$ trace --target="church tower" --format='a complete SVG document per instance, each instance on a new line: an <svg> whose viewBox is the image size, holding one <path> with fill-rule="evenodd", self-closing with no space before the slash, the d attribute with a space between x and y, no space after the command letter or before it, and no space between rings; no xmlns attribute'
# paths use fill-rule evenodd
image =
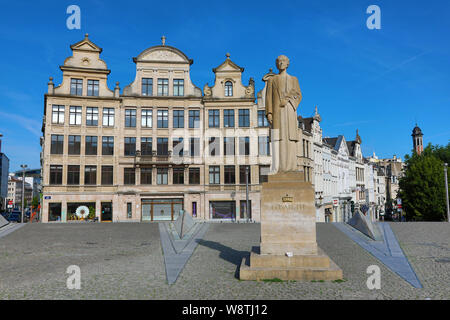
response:
<svg viewBox="0 0 450 320"><path fill-rule="evenodd" d="M413 143L414 152L418 154L420 156L423 151L423 134L420 128L416 124L415 128L414 128L412 133Z"/></svg>

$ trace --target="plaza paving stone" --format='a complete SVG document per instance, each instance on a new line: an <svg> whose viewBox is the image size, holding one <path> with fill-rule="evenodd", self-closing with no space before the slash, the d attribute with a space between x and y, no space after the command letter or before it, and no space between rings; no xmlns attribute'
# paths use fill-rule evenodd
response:
<svg viewBox="0 0 450 320"><path fill-rule="evenodd" d="M259 245L260 224L211 224L174 285L167 284L164 261L157 223L107 223L103 224L87 223L83 224L34 224L28 225L0 239L0 299L427 299L450 299L450 225L443 223L390 223L391 227L424 287L420 289L414 288L384 266L331 224L317 224L318 245L343 269L345 281L341 283L331 282L270 282L240 281L236 278L242 258L248 255L252 247ZM81 290L68 290L66 286L67 275L66 270L69 265L78 265L81 269ZM366 270L369 265L378 265L381 270L381 290L368 290L366 284L367 277Z"/></svg>

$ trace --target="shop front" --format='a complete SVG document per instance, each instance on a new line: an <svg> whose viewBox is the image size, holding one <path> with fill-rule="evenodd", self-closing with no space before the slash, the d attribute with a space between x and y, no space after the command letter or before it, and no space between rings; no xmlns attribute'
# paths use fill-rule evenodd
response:
<svg viewBox="0 0 450 320"><path fill-rule="evenodd" d="M209 203L210 219L220 219L235 220L236 218L236 202L234 201L210 201ZM245 207L242 209L245 210Z"/></svg>

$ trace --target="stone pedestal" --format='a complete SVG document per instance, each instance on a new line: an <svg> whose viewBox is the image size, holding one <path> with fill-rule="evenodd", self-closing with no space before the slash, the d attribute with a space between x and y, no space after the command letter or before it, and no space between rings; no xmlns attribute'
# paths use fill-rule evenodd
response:
<svg viewBox="0 0 450 320"><path fill-rule="evenodd" d="M330 280L343 279L342 270L317 246L316 237L316 222L314 200L314 190L311 183L303 182L303 172L292 172L288 173L279 173L268 177L268 182L262 184L261 199L261 240L260 253L251 253L249 264L243 259L240 270L240 280L257 280L277 278L284 280Z"/></svg>

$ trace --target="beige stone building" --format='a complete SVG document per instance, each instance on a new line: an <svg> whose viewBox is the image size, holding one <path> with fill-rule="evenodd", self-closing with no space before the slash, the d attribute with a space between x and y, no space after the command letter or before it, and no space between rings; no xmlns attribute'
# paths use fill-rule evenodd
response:
<svg viewBox="0 0 450 320"><path fill-rule="evenodd" d="M192 83L189 70L194 62L181 51L165 44L149 47L132 60L136 63L136 79L120 93L119 82L112 91L108 88L107 81L110 71L100 56L102 49L93 43L86 34L85 39L71 46L73 53L60 68L63 73L62 83L55 88L51 77L45 97L41 162L43 182L43 222L73 220L77 208L83 205L91 208L100 221L155 221L176 219L182 209L198 219L259 221L261 183L266 180L271 162L268 125L264 111L264 103L256 102L254 81L251 77L248 86L242 83L243 68L234 63L227 54L225 61L214 69L215 82L211 87L207 84L201 89ZM309 150L299 156L299 171L312 163ZM248 175L249 214L246 210L246 181ZM299 130L299 141L304 141L303 131Z"/></svg>

